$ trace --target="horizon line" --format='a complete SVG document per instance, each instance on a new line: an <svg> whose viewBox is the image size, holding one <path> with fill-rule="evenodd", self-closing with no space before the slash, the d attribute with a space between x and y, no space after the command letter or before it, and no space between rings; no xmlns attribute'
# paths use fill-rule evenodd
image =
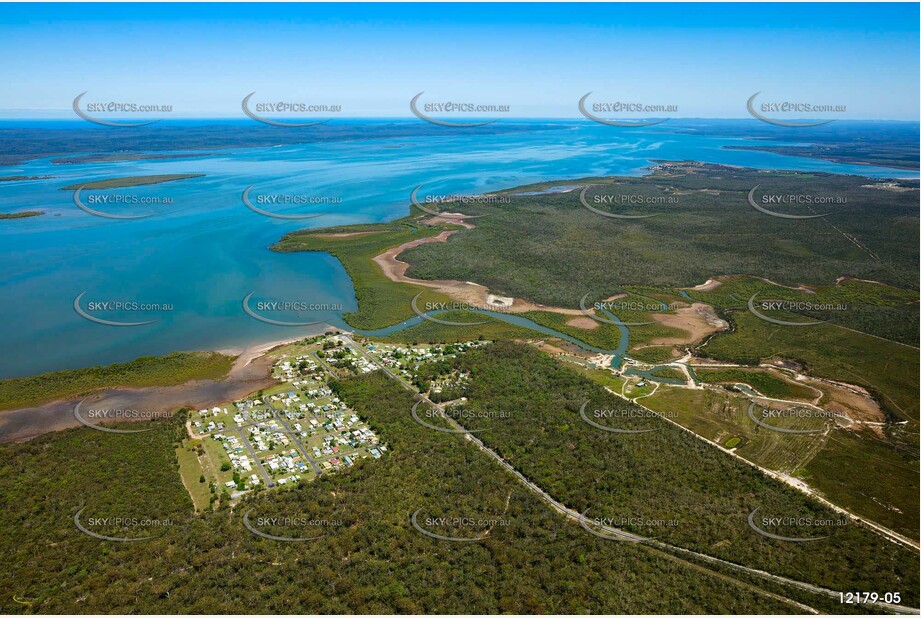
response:
<svg viewBox="0 0 921 618"><path fill-rule="evenodd" d="M130 118L144 121L155 120L161 122L191 120L231 120L252 121L244 115L204 115L174 116L168 115L162 116L114 116L113 119L126 120ZM588 118L577 116L558 117L552 116L521 116L496 118L485 116L471 116L467 119L472 122L487 120L492 120L496 123L512 121L590 122L594 122ZM836 123L847 122L894 122L917 123L921 122L921 118L910 119L896 118L832 118L799 117L795 118L784 118L785 121L804 121L829 120ZM739 116L685 116L681 117L651 116L620 118L624 120L635 121L661 119L672 121L689 120L742 120L759 121L759 119L741 115ZM58 116L3 116L0 109L0 122L13 121L85 121L77 116L68 117ZM345 116L328 118L325 122L361 120L398 120L426 122L413 115L403 116ZM273 116L272 120L304 120L303 116ZM458 120L457 116L451 119Z"/></svg>

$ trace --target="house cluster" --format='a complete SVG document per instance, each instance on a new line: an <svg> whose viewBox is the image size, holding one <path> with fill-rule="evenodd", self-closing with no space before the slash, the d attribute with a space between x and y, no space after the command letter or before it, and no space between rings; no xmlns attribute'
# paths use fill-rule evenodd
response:
<svg viewBox="0 0 921 618"><path fill-rule="evenodd" d="M441 345L407 347L398 345L380 344L369 344L368 347L371 352L380 357L384 364L393 366L424 362L442 357L453 358L459 354L490 343L486 341L472 341Z"/></svg>
<svg viewBox="0 0 921 618"><path fill-rule="evenodd" d="M328 363L333 366L343 367L361 374L365 374L373 371L378 368L363 356L356 354L350 347L339 347L327 354L325 358Z"/></svg>
<svg viewBox="0 0 921 618"><path fill-rule="evenodd" d="M328 387L326 370L315 354L322 354L324 361L334 364L350 361L350 369L365 367L373 371L374 366L340 343L331 346L328 338L308 342L297 355L281 357L273 366L272 374L278 381L277 385L227 405L193 411L190 421L191 435L204 440L204 451L211 460L210 470L216 487L227 487L233 499L260 486L293 484L319 473L347 468L366 458L380 458L386 450L372 430Z"/></svg>
<svg viewBox="0 0 921 618"><path fill-rule="evenodd" d="M355 361L355 366L358 373L366 374L371 372L377 369L377 367L367 359L363 357L361 357Z"/></svg>
<svg viewBox="0 0 921 618"><path fill-rule="evenodd" d="M322 374L323 370L314 359L307 355L301 355L291 358L287 358L276 364L274 370L274 376L281 381L286 382L290 382L293 386L298 387L304 379L314 378Z"/></svg>
<svg viewBox="0 0 921 618"><path fill-rule="evenodd" d="M248 421L263 421L272 418L272 414L271 410L265 409L266 403L263 399L256 397L234 402L236 413L233 418L239 427Z"/></svg>
<svg viewBox="0 0 921 618"><path fill-rule="evenodd" d="M295 391L287 391L289 392L271 395L267 398L276 409L279 405L286 409L301 406L301 396Z"/></svg>
<svg viewBox="0 0 921 618"><path fill-rule="evenodd" d="M234 435L226 435L219 433L211 435L213 439L222 445L226 455L230 462L231 468L237 477L243 479L248 473L250 476L249 482L245 488L250 488L260 483L258 475L252 472L254 464L253 460L246 454L245 448L240 439ZM230 480L224 483L229 489L238 488L238 482Z"/></svg>
<svg viewBox="0 0 921 618"><path fill-rule="evenodd" d="M439 394L445 391L461 390L468 385L470 378L470 372L465 372L453 371L448 374L443 376L439 376L432 384L431 389L431 394Z"/></svg>
<svg viewBox="0 0 921 618"><path fill-rule="evenodd" d="M267 421L259 422L248 427L248 438L253 447L254 451L258 454L266 451L273 451L279 447L288 447L291 442L284 429L275 418Z"/></svg>
<svg viewBox="0 0 921 618"><path fill-rule="evenodd" d="M199 418L191 421L200 434L204 434L223 430L225 427L224 421L217 417L228 414L227 408L215 407L208 409L202 409L198 411Z"/></svg>
<svg viewBox="0 0 921 618"><path fill-rule="evenodd" d="M322 449L315 447L315 454L319 450L321 454L316 456L320 457L331 452L334 456L320 462L320 468L325 471L329 471L353 466L360 458L367 457L367 455L360 455L360 451L356 451L346 455L341 454L341 443L337 446L334 441L325 442ZM382 453L387 450L386 445L380 445L368 449L368 454L375 459L379 459ZM378 438L374 437L375 443Z"/></svg>
<svg viewBox="0 0 921 618"><path fill-rule="evenodd" d="M345 421L342 416L331 420L323 426L329 433L323 437L321 442L313 447L314 455L318 458L339 454L341 450L357 449L363 446L378 444L378 437L367 427L359 424L357 417L353 415L350 421Z"/></svg>
<svg viewBox="0 0 921 618"><path fill-rule="evenodd" d="M287 478L288 481L297 482L301 478L300 473L309 473L310 469L308 464L302 460L297 450L292 448L291 450L274 453L263 461L264 465L272 476L280 475L293 475L293 478ZM283 484L281 481L286 479L279 479L278 483Z"/></svg>
<svg viewBox="0 0 921 618"><path fill-rule="evenodd" d="M487 344L487 341L472 341L443 345L421 346L411 347L383 344L369 344L367 349L380 358L381 363L390 368L398 371L407 379L414 377L413 370L423 363L443 358L455 358L457 355Z"/></svg>

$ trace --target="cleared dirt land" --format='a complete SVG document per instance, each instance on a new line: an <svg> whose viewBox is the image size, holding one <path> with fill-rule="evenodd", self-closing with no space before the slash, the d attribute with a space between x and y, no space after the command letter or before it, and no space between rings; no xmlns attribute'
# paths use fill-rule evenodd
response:
<svg viewBox="0 0 921 618"><path fill-rule="evenodd" d="M396 258L404 251L420 245L435 242L444 242L458 230L446 230L435 236L411 241L387 250L374 258L374 262L379 265L385 275L392 281L428 287L446 295L459 302L478 307L489 308L488 298L491 294L490 290L484 286L471 282L448 280L423 280L410 277L405 274L410 265ZM524 313L530 311L549 311L569 315L582 315L581 310L549 307L514 298L511 306L501 307L503 311L514 313ZM589 318L585 318L593 326L578 326L587 329L596 327L596 323Z"/></svg>
<svg viewBox="0 0 921 618"><path fill-rule="evenodd" d="M716 316L712 308L708 305L701 303L694 303L688 307L679 307L674 314L666 313L654 314L653 318L661 325L686 331L687 335L682 337L662 337L651 340L649 345L686 345L699 341L712 333L728 329L728 324Z"/></svg>

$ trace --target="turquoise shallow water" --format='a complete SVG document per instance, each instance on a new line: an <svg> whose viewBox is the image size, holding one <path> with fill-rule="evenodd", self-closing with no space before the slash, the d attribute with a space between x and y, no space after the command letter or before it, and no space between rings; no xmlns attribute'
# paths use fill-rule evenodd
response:
<svg viewBox="0 0 921 618"><path fill-rule="evenodd" d="M286 232L304 228L388 220L408 214L410 192L421 183L421 195L481 193L541 181L616 174L641 174L651 159L691 159L750 167L852 173L880 177L918 177L908 172L723 148L740 140L644 130L616 130L586 123L573 123L546 130L502 135L407 138L229 150L208 158L53 166L48 158L0 168L0 175L55 176L46 180L0 183L0 213L34 209L50 212L40 217L0 222L0 262L4 275L4 302L0 307L0 337L6 353L0 357L0 377L30 375L39 372L129 360L138 356L181 350L237 348L317 331L317 326L282 326L260 322L243 312L242 299L253 291L253 301L283 301L325 305L320 310L261 312L278 321L319 321L342 327L341 313L357 308L351 283L338 261L324 254L276 254L267 248ZM77 209L64 185L118 176L201 172L205 177L134 189L121 189L107 193L171 199L173 203L148 206L93 206L106 212L157 213L145 219L115 220L96 217ZM240 194L252 184L254 196L281 194L341 199L340 203L260 207L282 213L327 212L326 216L304 220L280 220L259 215L244 207ZM93 316L116 321L149 321L154 323L130 327L105 326L83 318L73 309L74 298L85 291L80 306ZM88 310L91 302L159 303L157 311Z"/></svg>

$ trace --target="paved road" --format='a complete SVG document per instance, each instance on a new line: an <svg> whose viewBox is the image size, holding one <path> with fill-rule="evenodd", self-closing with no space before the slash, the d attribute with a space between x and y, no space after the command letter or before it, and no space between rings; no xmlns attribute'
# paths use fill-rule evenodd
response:
<svg viewBox="0 0 921 618"><path fill-rule="evenodd" d="M338 377L332 370L330 366L326 363L324 359L320 358L314 351L313 356L317 361L326 371L331 377L336 378Z"/></svg>
<svg viewBox="0 0 921 618"><path fill-rule="evenodd" d="M267 487L271 488L275 486L275 482L262 465L251 444L249 441L248 437L244 431L245 427L242 426L234 428L240 437L242 442L249 453L265 482Z"/></svg>
<svg viewBox="0 0 921 618"><path fill-rule="evenodd" d="M838 599L839 592L749 567L652 539L632 534L610 526L600 526L594 528L615 539L636 543L661 550L674 559L683 560L675 554L691 557L698 560L725 567L777 583L796 588L808 592ZM559 502L521 473L473 434L465 433L464 437L493 459L553 509L569 519L582 524L586 521L583 515ZM366 358L381 369L405 388L439 411L443 409L417 392L371 355L364 352L363 348L347 337L343 337ZM877 602L867 604L884 610L902 614L919 614L919 609ZM765 591L760 592L792 604L804 611L817 614L815 609L793 600ZM443 418L456 429L465 429L448 415L442 414Z"/></svg>
<svg viewBox="0 0 921 618"><path fill-rule="evenodd" d="M272 409L274 418L281 424L284 433L288 434L300 454L311 466L317 476L321 475L322 471L317 462L313 459L295 431L291 427L287 420L282 414L285 410L277 407L272 401L266 400L266 405ZM265 421L254 421L250 419L248 411L241 412L249 422L229 428L239 434L241 439L266 481L267 486L271 488L275 484L256 456L255 452L243 430L257 426ZM209 436L214 432L192 434L191 424L187 424L190 437L199 439Z"/></svg>
<svg viewBox="0 0 921 618"><path fill-rule="evenodd" d="M415 393L416 391L408 383L382 363L380 359L369 353L364 350L363 346L359 345L347 335L341 335L342 339L346 342L347 345L370 362L378 367L387 375L398 382L405 388Z"/></svg>
<svg viewBox="0 0 921 618"><path fill-rule="evenodd" d="M298 436L292 429L290 425L283 415L284 410L277 408L272 404L268 404L273 408L274 416L284 428L286 434L290 436L296 447L303 457L311 466L316 475L319 476L323 473L317 464L308 453L308 449L303 444Z"/></svg>

